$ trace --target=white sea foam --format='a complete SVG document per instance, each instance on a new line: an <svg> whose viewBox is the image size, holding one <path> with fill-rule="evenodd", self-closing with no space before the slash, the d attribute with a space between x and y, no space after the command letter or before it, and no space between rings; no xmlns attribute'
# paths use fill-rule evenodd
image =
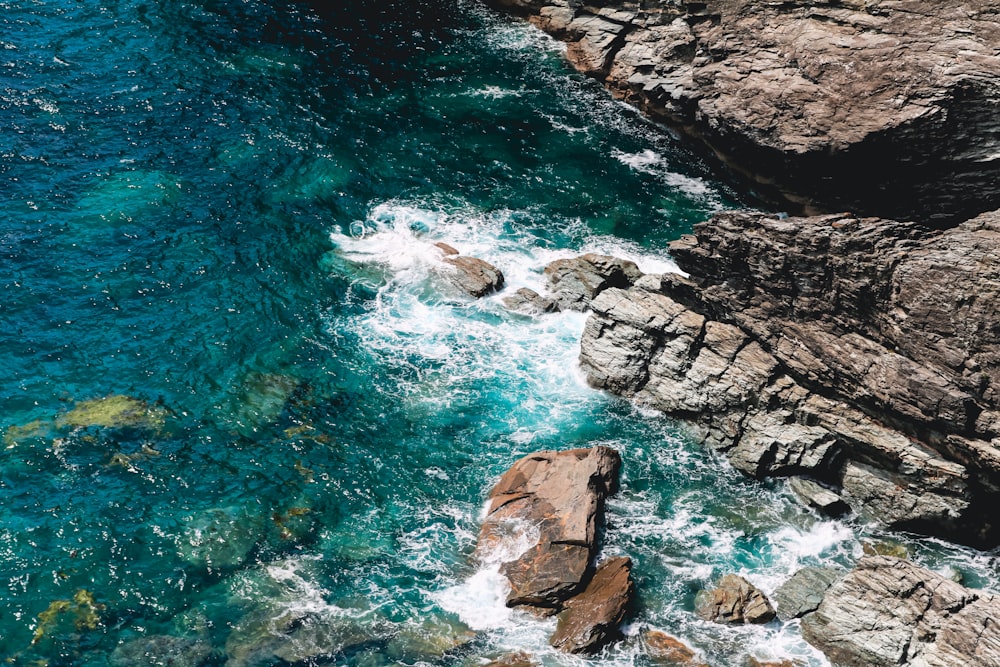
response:
<svg viewBox="0 0 1000 667"><path fill-rule="evenodd" d="M678 173L670 169L670 164L661 154L651 149L646 149L637 153L629 153L616 149L611 152L616 159L638 172L656 177L669 186L689 196L703 199L715 195L714 190L702 179Z"/></svg>

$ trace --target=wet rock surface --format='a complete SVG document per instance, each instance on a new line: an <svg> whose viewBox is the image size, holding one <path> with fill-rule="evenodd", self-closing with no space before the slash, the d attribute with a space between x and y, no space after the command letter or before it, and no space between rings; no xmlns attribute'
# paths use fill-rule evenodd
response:
<svg viewBox="0 0 1000 667"><path fill-rule="evenodd" d="M443 276L456 288L475 298L480 298L503 288L505 279L501 270L486 261L476 257L461 255L458 250L446 243L440 242L435 244L442 254L442 261L449 270L441 272Z"/></svg>
<svg viewBox="0 0 1000 667"><path fill-rule="evenodd" d="M556 260L547 265L544 270L552 296L562 310L586 311L593 298L603 291L612 287L628 288L643 275L635 263L609 256L590 253L578 257Z"/></svg>
<svg viewBox="0 0 1000 667"><path fill-rule="evenodd" d="M852 572L831 586L816 611L802 618L802 633L807 640L826 654L834 664L849 667L974 665L988 667L1000 666L1000 597L965 588L950 580L906 561L884 556L864 557Z"/></svg>
<svg viewBox="0 0 1000 667"><path fill-rule="evenodd" d="M549 643L569 653L593 653L612 641L621 637L620 626L625 617L634 595L634 584L631 578L632 561L626 557L618 557L606 561L599 565L583 591L568 601L565 610L560 613L556 630Z"/></svg>
<svg viewBox="0 0 1000 667"><path fill-rule="evenodd" d="M778 617L783 620L789 620L800 617L815 610L821 603L825 594L831 585L846 573L832 568L807 567L797 571L791 578L775 590L772 597L775 604Z"/></svg>
<svg viewBox="0 0 1000 667"><path fill-rule="evenodd" d="M489 0L492 5L529 17L535 24L568 44L567 55L578 69L604 82L614 94L701 141L753 184L800 207L817 204L827 210L854 210L870 215L952 223L1000 205L1000 117L996 113L1000 90L1000 7L987 0L933 2L929 0L804 0L764 3L742 0L583 3L578 0Z"/></svg>
<svg viewBox="0 0 1000 667"><path fill-rule="evenodd" d="M480 531L477 552L481 560L488 561L501 554L501 572L511 583L506 605L525 609L539 615L561 614L552 644L571 653L592 653L619 636L618 627L627 611L634 592L630 559L621 557L608 560L595 568L599 528L606 498L617 491L621 459L617 452L605 446L591 448L537 452L520 459L505 473L491 491L488 513Z"/></svg>
<svg viewBox="0 0 1000 667"><path fill-rule="evenodd" d="M695 234L671 244L672 256L689 276L643 276L630 289L609 288L595 297L581 343L581 364L591 383L688 420L699 439L722 452L738 468L753 476L807 476L857 511L891 527L938 535L979 545L997 544L1000 531L992 511L1000 493L1000 408L995 387L1000 379L1000 332L995 325L1000 305L1000 214L993 211L938 234L913 224L840 215L785 219L758 213L723 213L695 227Z"/></svg>
<svg viewBox="0 0 1000 667"><path fill-rule="evenodd" d="M735 574L727 574L721 578L716 588L699 592L695 602L695 610L698 616L705 620L723 624L762 624L773 620L776 614L767 597L756 587L745 579Z"/></svg>

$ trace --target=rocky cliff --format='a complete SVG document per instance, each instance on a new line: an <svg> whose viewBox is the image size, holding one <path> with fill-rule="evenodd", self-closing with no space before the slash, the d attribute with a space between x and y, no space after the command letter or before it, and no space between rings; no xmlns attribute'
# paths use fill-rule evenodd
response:
<svg viewBox="0 0 1000 667"><path fill-rule="evenodd" d="M568 43L568 57L582 71L604 82L615 95L641 108L653 117L697 138L763 194L782 199L795 210L847 210L905 220L932 221L944 227L1000 205L1000 6L989 0L793 0L770 2L741 0L488 0L489 4L530 17L536 25Z"/></svg>
<svg viewBox="0 0 1000 667"><path fill-rule="evenodd" d="M670 251L688 275L643 276L627 289L612 286L595 296L581 344L581 363L592 385L622 394L689 421L700 438L750 475L806 477L814 490L890 526L987 546L1000 543L1000 526L993 511L1000 496L1000 236L1000 213L992 212L937 234L913 224L840 215L788 219L757 213L724 213L696 226L694 235L675 242Z"/></svg>

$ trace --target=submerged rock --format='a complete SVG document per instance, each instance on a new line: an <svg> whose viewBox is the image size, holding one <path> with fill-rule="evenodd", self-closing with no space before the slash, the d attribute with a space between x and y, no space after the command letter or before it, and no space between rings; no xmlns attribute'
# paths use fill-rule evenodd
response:
<svg viewBox="0 0 1000 667"><path fill-rule="evenodd" d="M110 662L113 667L140 667L144 666L199 667L212 655L212 645L203 639L165 635L152 635L132 640L119 646L111 653Z"/></svg>
<svg viewBox="0 0 1000 667"><path fill-rule="evenodd" d="M553 646L567 652L592 654L610 642L621 637L620 626L626 615L632 602L635 587L631 577L631 559L624 557L610 559L599 565L583 591L568 601L565 610L560 613L556 631L549 641Z"/></svg>
<svg viewBox="0 0 1000 667"><path fill-rule="evenodd" d="M544 451L529 455L516 462L502 477L491 492L488 515L481 528L478 548L481 558L526 530L538 530L537 540L524 551L504 564L501 570L512 586L507 601L508 606L526 605L551 609L559 609L563 602L580 591L597 548L597 530L606 497L616 492L621 461L618 453L608 447L598 446L592 448L561 451Z"/></svg>
<svg viewBox="0 0 1000 667"><path fill-rule="evenodd" d="M695 610L698 616L706 620L724 624L761 624L769 622L776 617L776 613L765 595L746 579L734 574L726 574L719 582L715 589L701 591L695 599Z"/></svg>
<svg viewBox="0 0 1000 667"><path fill-rule="evenodd" d="M903 219L955 221L1000 205L1000 117L995 113L1000 90L1000 8L990 0L941 0L812 2L756 2L752 0L718 0L647 3L616 1L586 4L572 0L490 0L490 4L528 15L536 25L568 43L567 56L578 69L604 82L614 94L703 143L758 190L806 209L816 202L828 210L851 210Z"/></svg>
<svg viewBox="0 0 1000 667"><path fill-rule="evenodd" d="M882 556L864 557L852 572L831 586L817 610L801 619L803 636L838 665L846 667L931 666L975 665L979 667L997 667L1000 662L1000 598L980 591L967 589L948 579L903 560Z"/></svg>
<svg viewBox="0 0 1000 667"><path fill-rule="evenodd" d="M570 310L585 311L592 299L605 290L613 287L628 288L643 275L634 262L604 255L589 253L578 257L553 261L545 267L544 272L548 280L550 290L561 309Z"/></svg>
<svg viewBox="0 0 1000 667"><path fill-rule="evenodd" d="M84 428L91 427L116 428L131 428L157 430L163 427L166 419L166 411L158 406L152 406L143 400L123 395L110 395L105 397L76 403L72 409L57 418L55 424L57 428Z"/></svg>
<svg viewBox="0 0 1000 667"><path fill-rule="evenodd" d="M856 512L894 528L929 533L984 546L1000 542L1000 525L992 509L1000 498L1000 340L994 324L1000 317L1000 262L994 261L1000 242L1000 212L985 214L946 232L934 233L912 224L839 215L785 220L762 213L720 213L671 246L675 261L691 276L646 276L629 289L609 288L594 299L581 342L580 361L590 383L690 421L697 437L724 454L739 469L755 477L780 476L810 477L833 495L812 500L828 509L841 509L834 495Z"/></svg>

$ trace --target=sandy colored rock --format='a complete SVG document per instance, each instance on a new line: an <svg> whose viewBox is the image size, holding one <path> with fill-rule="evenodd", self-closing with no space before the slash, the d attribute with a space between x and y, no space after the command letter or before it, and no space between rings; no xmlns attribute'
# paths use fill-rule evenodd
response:
<svg viewBox="0 0 1000 667"><path fill-rule="evenodd" d="M695 601L695 611L702 619L724 624L762 624L771 621L776 615L773 608L765 595L746 579L734 574L727 574L721 578L715 589L700 591Z"/></svg>
<svg viewBox="0 0 1000 667"><path fill-rule="evenodd" d="M643 639L646 646L646 651L650 661L655 664L665 667L708 667L702 663L696 661L697 654L692 648L679 639L659 630L649 630L643 634Z"/></svg>

